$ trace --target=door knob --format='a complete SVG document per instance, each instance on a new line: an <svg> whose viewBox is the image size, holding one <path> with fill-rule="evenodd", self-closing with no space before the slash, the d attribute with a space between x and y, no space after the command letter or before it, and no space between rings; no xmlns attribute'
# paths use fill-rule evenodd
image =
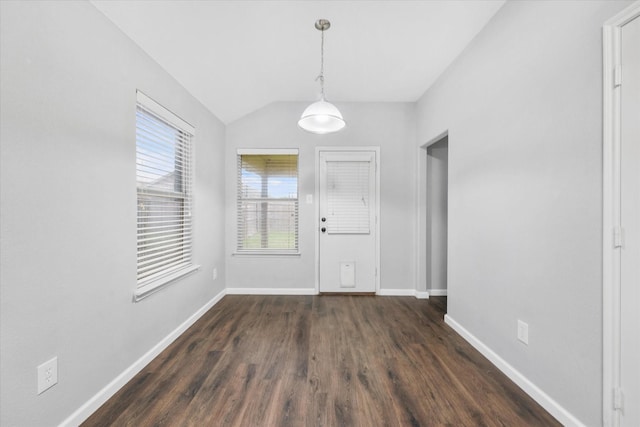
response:
<svg viewBox="0 0 640 427"><path fill-rule="evenodd" d="M322 227L321 230L324 234L326 231L326 227Z"/></svg>
<svg viewBox="0 0 640 427"><path fill-rule="evenodd" d="M326 218L324 217L322 217L321 220L322 222L326 222Z"/></svg>

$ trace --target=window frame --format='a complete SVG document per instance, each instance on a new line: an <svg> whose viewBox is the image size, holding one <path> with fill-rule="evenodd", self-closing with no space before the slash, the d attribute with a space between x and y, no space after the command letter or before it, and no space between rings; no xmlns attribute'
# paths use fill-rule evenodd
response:
<svg viewBox="0 0 640 427"><path fill-rule="evenodd" d="M247 148L242 148L236 150L236 192L235 251L232 255L265 256L300 256L299 225L300 203L300 190L299 185L300 171L299 166L300 162L299 151L297 148L252 149ZM296 197L284 199L275 197L273 198L265 198L265 201L291 202L295 208L295 224L294 228L295 238L295 248L288 249L284 248L241 248L241 222L243 217L241 212L242 201L247 199L242 197L242 182L241 159L242 155L263 156L292 155L296 156L295 178L296 180Z"/></svg>
<svg viewBox="0 0 640 427"><path fill-rule="evenodd" d="M195 158L194 151L195 128L172 112L138 90L136 94L136 239L136 287L134 293L134 302L139 301L183 277L197 270L201 267L193 263L193 242L192 238L193 222L193 209L194 171ZM143 140L138 136L147 130L145 138L149 144L149 129L138 119L141 111L146 120L156 120L155 125L170 128L177 133L172 146L162 135L153 140L152 144L160 149L174 150L173 161L176 165L180 162L180 173L174 185L180 184L180 189L154 189L141 185L140 175L145 173L144 168L150 165L144 165L141 156ZM150 257L141 246L141 242L149 238L141 224L150 217L140 214L141 201L146 199L148 203L159 203L157 199L164 198L178 202L180 207L175 215L180 223L178 236L161 241L178 247L165 256ZM142 255L152 259L152 264L160 270L140 278ZM160 258L168 258L180 264L163 266ZM158 205L153 205L159 207L162 215L169 215ZM179 157L175 152L180 152ZM184 261L180 262L182 256Z"/></svg>

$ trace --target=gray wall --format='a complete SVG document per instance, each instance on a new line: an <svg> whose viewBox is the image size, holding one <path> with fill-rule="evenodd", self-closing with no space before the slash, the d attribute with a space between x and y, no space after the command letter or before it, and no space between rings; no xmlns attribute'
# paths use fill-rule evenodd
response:
<svg viewBox="0 0 640 427"><path fill-rule="evenodd" d="M427 264L427 291L436 291L431 294L446 290L447 286L447 232L448 228L447 221L447 199L448 193L447 189L448 171L448 136L427 147L427 162L426 166L427 176Z"/></svg>
<svg viewBox="0 0 640 427"><path fill-rule="evenodd" d="M448 312L450 316L585 424L601 425L602 325L601 269L602 57L601 29L603 22L630 3L610 1L522 2L507 2L487 26L419 102L417 112L418 134L417 148L448 129L449 143L449 265ZM529 323L529 346L516 341L517 318Z"/></svg>
<svg viewBox="0 0 640 427"><path fill-rule="evenodd" d="M57 425L167 335L225 288L223 279L211 280L214 266L224 278L224 126L88 2L1 2L1 11L1 242L0 246L1 288L0 306L1 358L0 425L7 426ZM132 303L136 271L135 104L137 87L196 126L195 235L194 259L203 266L200 271L139 303ZM59 368L59 383L41 395L36 395L36 366L57 355Z"/></svg>
<svg viewBox="0 0 640 427"><path fill-rule="evenodd" d="M0 425L50 425L59 423L226 287L312 289L315 275L315 205L306 205L304 195L314 193L314 147L321 145L381 146L381 288L410 290L416 287L417 206L422 206L423 191L415 192L415 185L425 185L421 146L443 132L449 131L449 315L588 426L601 424L601 24L629 2L508 2L458 59L416 104L338 104L349 124L345 132L321 137L303 133L295 124L306 103L273 103L225 127L87 2L4 2L1 6L1 166L0 317ZM135 281L135 88L139 88L196 126L195 260L203 266L200 271L136 305L131 302ZM235 151L239 148L300 148L300 257L232 257L235 246ZM37 397L35 366L54 356L59 358L59 384ZM528 347L516 341L516 319L530 323ZM219 268L219 281L211 280L213 267Z"/></svg>
<svg viewBox="0 0 640 427"><path fill-rule="evenodd" d="M380 166L381 184L380 202L381 246L381 272L380 285L382 289L415 289L414 258L411 254L414 246L414 215L415 163L412 153L415 137L414 104L402 103L336 103L347 121L347 127L341 133L320 136L307 133L297 127L297 121L307 104L282 102L272 104L228 125L226 136L226 162L227 254L227 271L226 284L230 288L297 289L313 289L315 284L315 270L316 204L306 204L305 196L315 192L315 147L320 146L380 146L381 154ZM299 228L300 257L232 255L236 246L236 153L238 148L299 148L299 193L300 197Z"/></svg>

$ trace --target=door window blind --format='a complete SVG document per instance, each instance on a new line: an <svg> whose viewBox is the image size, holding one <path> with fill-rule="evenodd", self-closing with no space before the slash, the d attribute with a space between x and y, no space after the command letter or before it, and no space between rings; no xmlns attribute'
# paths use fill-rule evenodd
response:
<svg viewBox="0 0 640 427"><path fill-rule="evenodd" d="M291 153L279 154L271 154L244 152L239 152L237 158L238 163L237 230L237 252L291 253L297 253L298 249L298 158L297 151Z"/></svg>
<svg viewBox="0 0 640 427"><path fill-rule="evenodd" d="M370 200L370 175L371 161L327 161L327 187L326 191L327 203L327 228L329 234L370 234L371 211Z"/></svg>
<svg viewBox="0 0 640 427"><path fill-rule="evenodd" d="M136 116L137 213L137 273L138 289L144 288L157 281L163 279L191 266L192 230L192 144L193 128L139 92Z"/></svg>

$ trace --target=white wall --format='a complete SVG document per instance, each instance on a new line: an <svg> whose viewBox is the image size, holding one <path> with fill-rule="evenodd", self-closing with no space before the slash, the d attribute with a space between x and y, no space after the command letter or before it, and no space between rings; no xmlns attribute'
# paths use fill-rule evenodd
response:
<svg viewBox="0 0 640 427"><path fill-rule="evenodd" d="M315 146L381 146L381 214L381 289L415 289L414 258L411 254L414 246L414 176L415 164L412 152L415 135L414 104L396 103L336 103L347 121L347 127L340 133L320 136L307 133L297 127L297 121L307 104L282 102L272 104L228 125L226 134L227 218L227 271L226 284L230 288L295 289L313 289L315 285L316 204L306 204L305 196L315 192ZM299 148L299 233L300 257L232 255L236 246L236 181L236 153L238 148Z"/></svg>
<svg viewBox="0 0 640 427"><path fill-rule="evenodd" d="M212 298L224 289L224 280L212 281L212 271L215 265L224 278L224 126L88 2L1 2L1 218L1 343L1 426L57 425ZM202 270L139 303L132 303L136 268L135 109L137 87L196 126L195 231L194 257ZM59 358L59 383L41 395L36 395L36 366L54 356Z"/></svg>
<svg viewBox="0 0 640 427"><path fill-rule="evenodd" d="M574 1L542 2L508 2L464 52L417 104L418 135L416 148L447 130L449 138L449 262L448 313L452 318L586 425L601 425L602 344L601 233L602 50L601 29L603 22L629 3L610 1ZM529 322L529 346L516 341L516 319Z"/></svg>
<svg viewBox="0 0 640 427"><path fill-rule="evenodd" d="M427 147L427 162L426 166L427 176L427 246L427 291L434 295L443 293L447 287L447 233L448 227L447 223L448 169L448 136Z"/></svg>

